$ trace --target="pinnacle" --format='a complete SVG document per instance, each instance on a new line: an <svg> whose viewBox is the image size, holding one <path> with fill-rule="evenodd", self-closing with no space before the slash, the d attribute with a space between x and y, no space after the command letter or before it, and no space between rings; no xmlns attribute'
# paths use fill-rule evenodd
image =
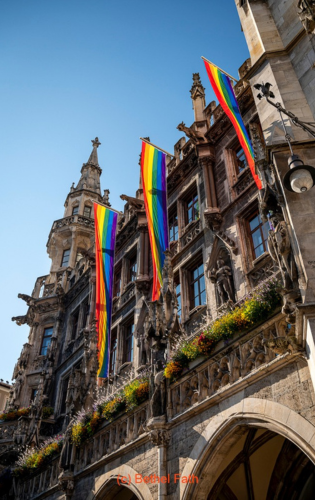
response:
<svg viewBox="0 0 315 500"><path fill-rule="evenodd" d="M97 149L101 144L98 139L98 137L97 137L93 140L91 140L92 144L93 144L93 148L87 163L92 165L99 166L98 162L98 158Z"/></svg>

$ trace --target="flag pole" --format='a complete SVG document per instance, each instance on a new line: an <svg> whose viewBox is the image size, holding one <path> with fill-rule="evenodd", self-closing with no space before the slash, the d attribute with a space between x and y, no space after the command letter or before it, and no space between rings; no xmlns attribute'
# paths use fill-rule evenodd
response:
<svg viewBox="0 0 315 500"><path fill-rule="evenodd" d="M91 199L92 202L100 205L101 206L105 207L105 208L114 212L118 214L119 215L124 215L123 212L116 210L95 200Z"/></svg>
<svg viewBox="0 0 315 500"><path fill-rule="evenodd" d="M140 140L141 140L146 143L161 151L162 152L171 157L174 157L174 155L169 153L161 148L157 146L145 139L141 137L140 136Z"/></svg>
<svg viewBox="0 0 315 500"><path fill-rule="evenodd" d="M229 74L213 63L209 60L202 56L201 55L201 60L202 58L205 62L206 61L217 68L223 73L231 79L235 81L237 84L239 80L235 79L234 77Z"/></svg>

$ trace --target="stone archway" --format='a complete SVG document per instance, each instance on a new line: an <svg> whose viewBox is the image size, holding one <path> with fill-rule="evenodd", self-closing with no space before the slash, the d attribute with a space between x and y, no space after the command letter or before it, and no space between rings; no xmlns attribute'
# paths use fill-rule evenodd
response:
<svg viewBox="0 0 315 500"><path fill-rule="evenodd" d="M198 440L191 453L182 472L183 476L195 475L198 479L198 483L194 482L190 484L178 483L177 498L184 499L196 498L207 499L210 492L214 487L216 492L220 493L218 482L221 474L225 471L226 478L231 476L232 470L230 475L225 470L228 464L227 457L231 450L235 450L235 457L230 457L230 463L241 451L241 445L243 446L249 431L255 429L256 433L260 428L271 433L269 437L280 436L283 442L277 444L283 446L285 440L292 444L305 455L306 461L310 460L314 465L315 461L315 426L286 406L271 401L254 398L241 399L240 395L224 402L225 409L212 418L210 422Z"/></svg>
<svg viewBox="0 0 315 500"><path fill-rule="evenodd" d="M96 479L94 488L86 499L89 500L115 500L113 499L122 500L153 500L152 494L146 483L135 483L136 476L139 472L127 465L123 465L103 474ZM122 478L126 478L127 482L124 486L121 480Z"/></svg>

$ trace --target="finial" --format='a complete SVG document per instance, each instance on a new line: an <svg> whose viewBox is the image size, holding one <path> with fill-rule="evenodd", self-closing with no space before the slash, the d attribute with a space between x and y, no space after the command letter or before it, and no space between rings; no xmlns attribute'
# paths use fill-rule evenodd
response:
<svg viewBox="0 0 315 500"><path fill-rule="evenodd" d="M94 137L96 138L93 140L91 140L91 141L93 145L93 147L94 147L98 148L101 143L99 141L98 137Z"/></svg>

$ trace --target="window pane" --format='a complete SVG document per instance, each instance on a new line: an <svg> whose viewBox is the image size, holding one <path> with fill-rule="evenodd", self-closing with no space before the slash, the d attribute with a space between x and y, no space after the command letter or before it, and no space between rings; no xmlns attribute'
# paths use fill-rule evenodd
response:
<svg viewBox="0 0 315 500"><path fill-rule="evenodd" d="M75 206L77 207L73 207L72 215L74 215L78 214L79 210L79 206Z"/></svg>
<svg viewBox="0 0 315 500"><path fill-rule="evenodd" d="M264 253L264 247L262 243L261 245L260 245L256 248L255 249L255 258L257 258Z"/></svg>
<svg viewBox="0 0 315 500"><path fill-rule="evenodd" d="M252 233L252 237L254 248L254 249L262 244L263 242L261 232L259 227L257 230Z"/></svg>
<svg viewBox="0 0 315 500"><path fill-rule="evenodd" d="M249 221L249 223L251 231L252 231L259 226L260 222L260 218L259 215L257 215Z"/></svg>
<svg viewBox="0 0 315 500"><path fill-rule="evenodd" d="M64 251L63 254L61 266L63 267L67 265L69 261L70 253L70 249L68 249Z"/></svg>
<svg viewBox="0 0 315 500"><path fill-rule="evenodd" d="M85 206L84 209L84 216L90 218L91 214L91 207Z"/></svg>
<svg viewBox="0 0 315 500"><path fill-rule="evenodd" d="M236 153L237 161L237 165L238 173L241 173L247 166L247 162L245 154L243 149L241 147Z"/></svg>

